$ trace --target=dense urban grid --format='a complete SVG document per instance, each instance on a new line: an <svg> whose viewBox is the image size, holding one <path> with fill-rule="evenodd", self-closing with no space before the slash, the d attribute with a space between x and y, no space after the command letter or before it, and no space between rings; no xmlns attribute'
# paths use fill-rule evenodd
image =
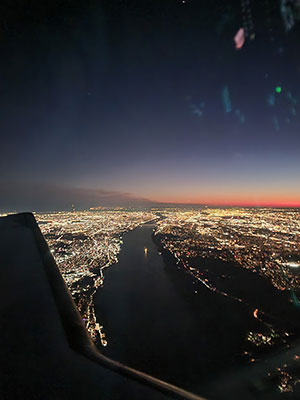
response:
<svg viewBox="0 0 300 400"><path fill-rule="evenodd" d="M256 362L264 352L277 346L289 348L297 332L288 321L293 319L293 310L284 321L277 323L281 312L291 312L290 308L298 312L300 293L300 211L291 209L245 208L210 208L204 207L195 209L171 208L154 208L142 211L96 209L82 212L63 212L35 214L36 218L76 303L88 330L94 340L106 347L107 339L101 321L97 321L94 306L94 293L104 282L104 269L117 262L122 243L123 234L149 221L156 221L152 238L159 246L164 255L173 258L178 267L183 269L208 290L244 305L250 309L259 326L257 330L250 329L245 338L245 349L243 356L250 362ZM283 392L292 391L295 385L300 382L298 374L293 374L284 363L280 369L270 370L268 377L277 383L278 388ZM266 291L263 302L255 303L251 294L264 289L250 286L259 282L250 280L254 275L267 282L274 292ZM284 298L289 308L284 308L276 314L276 308ZM233 279L236 271L243 274ZM195 295L200 291L195 285ZM300 355L295 355L294 360L298 360Z"/></svg>
<svg viewBox="0 0 300 400"><path fill-rule="evenodd" d="M250 269L268 277L276 288L282 290L300 287L300 276L294 273L294 268L300 267L300 212L296 210L272 209L204 209L200 211L178 211L165 213L166 218L158 223L156 233L166 235L163 239L164 246L181 261L188 264L189 259L197 257L213 257L221 260L238 262L242 267Z"/></svg>
<svg viewBox="0 0 300 400"><path fill-rule="evenodd" d="M300 287L300 276L295 273L295 268L300 267L300 212L296 210L275 209L237 209L207 209L199 211L183 211L165 212L166 219L158 222L156 234L164 235L163 240L164 246L191 270L188 264L190 259L198 257L206 258L213 257L225 261L233 261L239 263L242 267L258 272L270 279L273 285L279 290L296 289Z"/></svg>
<svg viewBox="0 0 300 400"><path fill-rule="evenodd" d="M98 287L103 285L104 278L103 269L117 262L122 242L122 234L146 222L154 219L155 215L150 212L126 212L120 209L116 211L63 212L36 214L35 216L53 254L58 266L75 301L88 330L95 341L100 340L103 346L108 345L102 325L96 319L93 297Z"/></svg>
<svg viewBox="0 0 300 400"><path fill-rule="evenodd" d="M163 218L158 222L154 235L160 242L164 251L173 256L176 263L182 267L199 282L218 295L222 295L253 308L253 317L261 322L261 332L249 331L245 339L253 350L243 352L250 362L256 362L254 347L258 351L271 347L275 344L290 347L289 341L290 331L286 327L290 316L286 315L286 320L275 323L276 330L273 325L275 313L282 319L282 299L287 300L285 310L292 312L299 307L300 273L300 210L285 209L249 208L215 209L211 207L195 210L181 209L166 210L162 212ZM285 364L280 368L269 373L270 379L277 375L279 389L284 392L293 390L293 386L299 382L299 373L292 377ZM262 289L256 286L251 287L250 272L254 272L257 277L255 282L262 281L266 288L268 283L272 284L275 289L275 296L268 299L269 293L274 294L270 290L264 294L264 300L260 305L254 303L258 300L254 293ZM232 279L237 270L241 275L243 268L246 279L240 279L235 287ZM215 268L216 262L220 262L220 268ZM289 294L284 298L279 296L283 294ZM278 328L281 322L282 329Z"/></svg>

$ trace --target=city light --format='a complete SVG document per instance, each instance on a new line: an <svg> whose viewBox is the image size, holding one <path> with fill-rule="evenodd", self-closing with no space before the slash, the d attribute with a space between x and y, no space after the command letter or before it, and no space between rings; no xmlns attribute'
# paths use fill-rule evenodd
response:
<svg viewBox="0 0 300 400"><path fill-rule="evenodd" d="M118 261L118 256L122 243L122 234L158 217L150 212L127 212L121 209L116 211L62 212L35 215L41 230L46 240L69 289L77 305L87 329L96 342L100 341L102 345L106 346L108 342L102 325L97 322L94 306L93 297L97 289L103 285L104 281L103 270Z"/></svg>

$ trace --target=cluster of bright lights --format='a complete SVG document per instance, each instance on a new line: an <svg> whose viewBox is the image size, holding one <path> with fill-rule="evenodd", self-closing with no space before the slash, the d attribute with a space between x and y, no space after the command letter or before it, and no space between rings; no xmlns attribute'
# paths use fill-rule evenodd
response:
<svg viewBox="0 0 300 400"><path fill-rule="evenodd" d="M200 283L217 295L222 295L244 304L246 309L250 306L246 298L236 297L228 290L219 288L219 280L210 269L205 267L205 260L214 259L229 262L261 275L268 279L278 290L290 292L292 301L299 307L300 277L300 211L291 209L246 208L216 209L204 208L200 210L189 210L173 209L163 213L164 219L158 222L155 234L159 238L164 250L170 252L181 266ZM244 355L249 362L256 362L253 356L254 348L270 348L278 343L286 347L290 347L289 340L290 333L273 327L268 320L265 312L256 308L252 315L258 320L261 327L261 332L248 332L246 339L250 351L244 351ZM284 370L279 376L278 387L280 391L292 391L294 385L299 381ZM225 268L221 279L231 279Z"/></svg>
<svg viewBox="0 0 300 400"><path fill-rule="evenodd" d="M85 323L93 339L101 341L102 345L107 345L107 339L103 330L103 326L97 322L95 313L93 297L96 291L104 283L104 269L117 262L122 242L122 234L156 217L151 212L126 212L122 210L117 211L69 212L62 212L47 214L35 214L36 218L54 256L58 266L70 290Z"/></svg>
<svg viewBox="0 0 300 400"><path fill-rule="evenodd" d="M197 257L207 258L212 257L227 261L233 261L238 263L243 267L258 272L268 278L276 288L283 290L294 288L300 288L300 276L292 272L294 268L300 266L300 212L296 210L274 209L240 209L236 208L232 209L204 209L200 211L179 211L165 214L167 218L159 222L156 233L163 235L172 235L162 240L167 249L183 263L188 263L190 258Z"/></svg>

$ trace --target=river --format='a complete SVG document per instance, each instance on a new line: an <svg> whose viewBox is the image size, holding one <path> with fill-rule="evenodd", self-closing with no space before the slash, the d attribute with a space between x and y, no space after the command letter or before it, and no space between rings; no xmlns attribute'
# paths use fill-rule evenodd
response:
<svg viewBox="0 0 300 400"><path fill-rule="evenodd" d="M158 248L152 240L153 225L146 224L123 235L123 244L119 257L119 262L105 270L104 287L98 290L95 296L95 307L98 321L103 324L108 343L107 347L101 347L101 351L107 356L201 395L201 384L230 368L234 368L242 360L242 354L245 349L245 338L250 329L259 329L259 322L253 316L253 311L243 304L212 292L174 263L165 261Z"/></svg>

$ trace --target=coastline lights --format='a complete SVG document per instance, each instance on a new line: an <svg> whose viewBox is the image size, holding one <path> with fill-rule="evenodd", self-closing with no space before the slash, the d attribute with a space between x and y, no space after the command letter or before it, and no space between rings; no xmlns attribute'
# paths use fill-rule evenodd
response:
<svg viewBox="0 0 300 400"><path fill-rule="evenodd" d="M290 262L288 262L284 264L286 266L292 268L299 268L300 266L300 262L296 262L292 261Z"/></svg>

